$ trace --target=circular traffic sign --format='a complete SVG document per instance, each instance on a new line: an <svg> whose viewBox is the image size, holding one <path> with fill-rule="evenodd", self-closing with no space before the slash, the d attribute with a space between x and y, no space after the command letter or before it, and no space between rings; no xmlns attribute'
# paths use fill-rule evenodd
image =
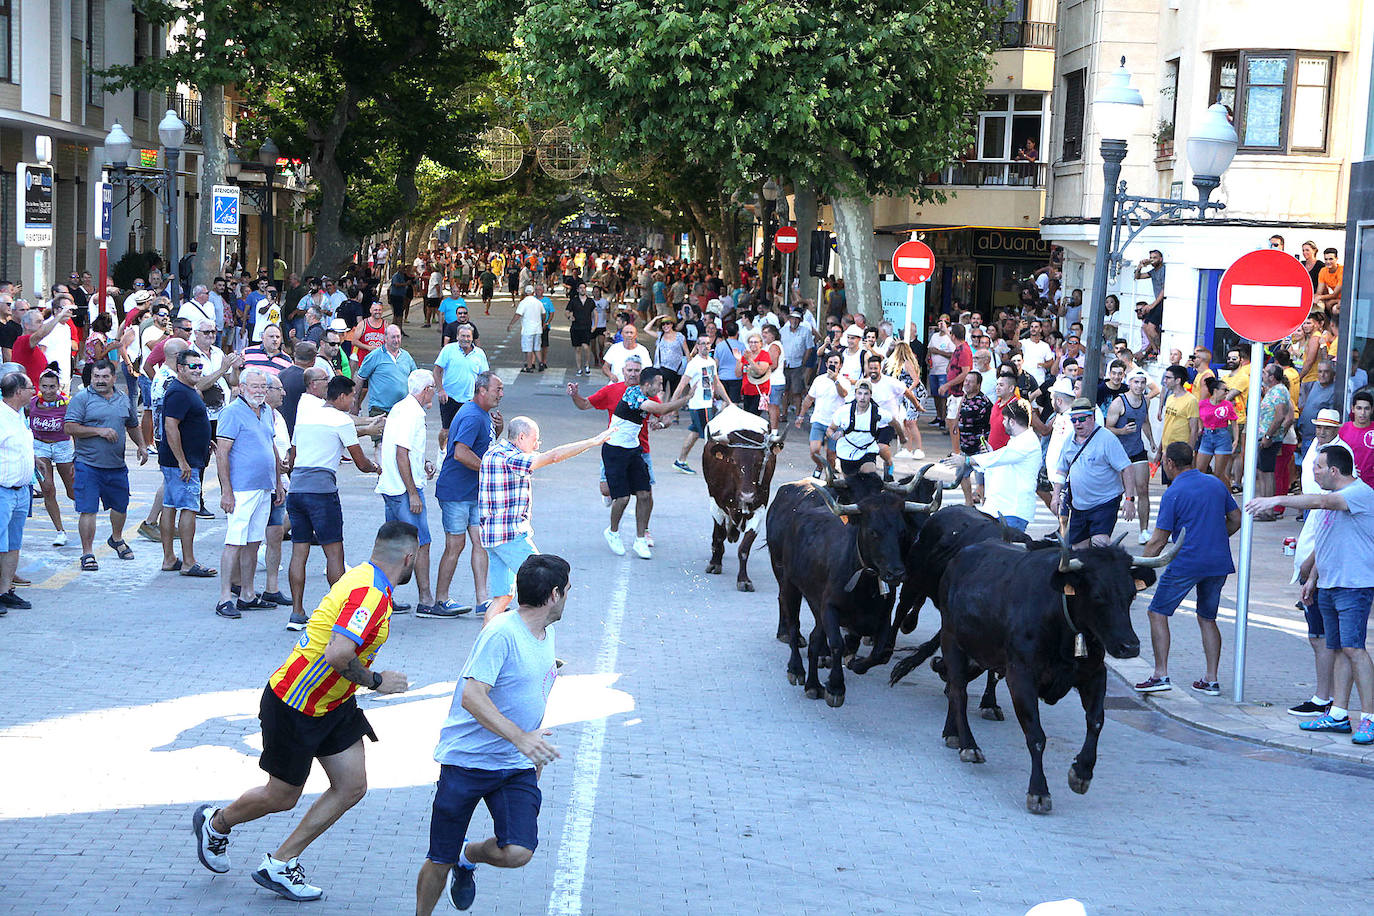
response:
<svg viewBox="0 0 1374 916"><path fill-rule="evenodd" d="M1309 316L1313 298L1313 286L1306 268L1294 257L1275 249L1261 249L1244 254L1228 268L1220 281L1218 299L1220 310L1229 327L1245 340L1270 344L1290 335Z"/></svg>
<svg viewBox="0 0 1374 916"><path fill-rule="evenodd" d="M926 282L933 275L935 264L934 254L929 246L919 240L910 240L897 247L892 258L893 271L899 279L908 284L914 285Z"/></svg>
<svg viewBox="0 0 1374 916"><path fill-rule="evenodd" d="M791 253L795 252L798 246L798 235L795 227L784 226L777 229L774 239L775 246L780 252L787 253Z"/></svg>

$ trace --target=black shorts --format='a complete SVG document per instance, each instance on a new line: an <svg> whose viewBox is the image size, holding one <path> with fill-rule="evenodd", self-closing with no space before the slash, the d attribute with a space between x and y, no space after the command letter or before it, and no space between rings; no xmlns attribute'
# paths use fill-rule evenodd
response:
<svg viewBox="0 0 1374 916"><path fill-rule="evenodd" d="M428 860L441 865L456 865L465 842L472 815L479 801L484 801L492 818L495 837L500 847L515 845L534 851L538 844L538 815L542 800L535 768L482 770L442 764L432 807Z"/></svg>
<svg viewBox="0 0 1374 916"><path fill-rule="evenodd" d="M583 329L575 327L570 327L570 336L571 346L575 348L588 345L590 344L592 337L592 330L589 328Z"/></svg>
<svg viewBox="0 0 1374 916"><path fill-rule="evenodd" d="M485 301L490 301L494 295L494 288L483 287L481 291L481 298Z"/></svg>
<svg viewBox="0 0 1374 916"><path fill-rule="evenodd" d="M881 445L887 445L892 443L896 438L896 433L890 425L882 427L877 431L876 438L877 442Z"/></svg>
<svg viewBox="0 0 1374 916"><path fill-rule="evenodd" d="M1138 452L1130 455L1129 454L1128 459L1132 464L1149 462L1149 452L1142 450Z"/></svg>
<svg viewBox="0 0 1374 916"><path fill-rule="evenodd" d="M637 493L651 491L650 475L641 450L638 446L626 449L603 442L602 447L602 456L609 496L613 499L625 498Z"/></svg>
<svg viewBox="0 0 1374 916"><path fill-rule="evenodd" d="M847 475L858 473L864 465L877 462L879 459L878 453L871 453L859 459L848 459L840 458L839 461L842 472Z"/></svg>
<svg viewBox="0 0 1374 916"><path fill-rule="evenodd" d="M425 297L423 305L425 309L434 310L438 308L442 299L435 297Z"/></svg>
<svg viewBox="0 0 1374 916"><path fill-rule="evenodd" d="M343 542L343 520L340 500L337 493L306 493L288 492L284 507L291 524L291 542L318 545L327 545Z"/></svg>
<svg viewBox="0 0 1374 916"><path fill-rule="evenodd" d="M597 327L592 330L591 335L593 339L604 337L606 331L606 327Z"/></svg>
<svg viewBox="0 0 1374 916"><path fill-rule="evenodd" d="M785 367L784 371L786 390L787 394L804 394L806 390L806 368L804 367Z"/></svg>
<svg viewBox="0 0 1374 916"><path fill-rule="evenodd" d="M458 402L453 397L449 397L447 401L443 402L440 406L441 422L441 429L448 430L451 426L454 418L463 405L463 403Z"/></svg>
<svg viewBox="0 0 1374 916"><path fill-rule="evenodd" d="M1257 471L1265 473L1273 473L1276 468L1278 457L1282 448L1282 443L1278 442L1266 447L1261 446L1257 453Z"/></svg>
<svg viewBox="0 0 1374 916"><path fill-rule="evenodd" d="M333 756L350 748L364 737L377 742L375 733L353 697L321 716L310 716L286 704L268 686L263 689L259 717L262 728L263 749L258 765L268 774L293 786L303 786L307 780L314 759Z"/></svg>
<svg viewBox="0 0 1374 916"><path fill-rule="evenodd" d="M540 344L542 348L548 349L549 345L549 327L544 327L541 332L540 336L541 340Z"/></svg>
<svg viewBox="0 0 1374 916"><path fill-rule="evenodd" d="M1047 469L1042 465L1037 476L1036 489L1038 493L1051 493L1053 489L1052 485L1048 478Z"/></svg>
<svg viewBox="0 0 1374 916"><path fill-rule="evenodd" d="M1147 311L1141 319L1143 324L1151 324L1158 328L1162 328L1163 312L1163 300L1160 305Z"/></svg>

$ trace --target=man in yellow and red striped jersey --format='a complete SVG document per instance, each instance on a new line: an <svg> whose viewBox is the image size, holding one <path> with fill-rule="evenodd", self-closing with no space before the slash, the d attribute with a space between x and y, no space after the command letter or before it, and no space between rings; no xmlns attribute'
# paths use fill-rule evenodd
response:
<svg viewBox="0 0 1374 916"><path fill-rule="evenodd" d="M353 696L359 685L383 694L405 692L409 683L402 672L373 670L372 663L389 634L393 588L411 580L418 548L418 531L413 525L393 520L379 529L370 561L347 571L333 586L309 620L306 630L285 663L271 675L260 702L263 745L260 766L270 776L265 786L249 790L227 806L200 805L192 816L199 861L210 871L223 874L230 869L226 846L232 827L295 807L316 758L331 782L283 844L267 856L252 877L259 885L294 901L321 899L324 891L307 883L298 858L307 846L364 797L367 788L363 738L378 739Z"/></svg>

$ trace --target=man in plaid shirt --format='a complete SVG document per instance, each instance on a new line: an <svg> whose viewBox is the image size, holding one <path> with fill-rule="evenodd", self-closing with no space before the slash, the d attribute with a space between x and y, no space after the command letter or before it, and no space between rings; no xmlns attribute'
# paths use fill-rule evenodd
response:
<svg viewBox="0 0 1374 916"><path fill-rule="evenodd" d="M609 427L596 436L557 447L542 453L537 451L540 442L538 425L531 418L520 416L508 421L505 439L494 441L481 460L478 495L481 543L488 553L491 599L477 607L487 623L505 611L514 596L516 573L525 559L536 552L530 520L531 498L531 475L534 470L574 457L606 440L610 433Z"/></svg>

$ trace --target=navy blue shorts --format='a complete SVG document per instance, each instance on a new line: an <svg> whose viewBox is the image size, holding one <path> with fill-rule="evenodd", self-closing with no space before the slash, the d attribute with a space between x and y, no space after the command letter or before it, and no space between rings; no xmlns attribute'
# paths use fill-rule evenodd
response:
<svg viewBox="0 0 1374 916"><path fill-rule="evenodd" d="M284 505L291 524L291 543L300 543L324 545L339 543L343 540L343 523L340 500L337 493L303 493L289 492Z"/></svg>
<svg viewBox="0 0 1374 916"><path fill-rule="evenodd" d="M538 844L538 815L542 799L534 768L487 770L442 765L432 808L428 861L443 865L457 865L472 816L479 801L484 801L490 813L498 846L503 847L513 845L534 851Z"/></svg>
<svg viewBox="0 0 1374 916"><path fill-rule="evenodd" d="M602 457L609 494L612 499L626 498L634 494L651 491L651 479L641 451L638 447L624 448L602 443Z"/></svg>
<svg viewBox="0 0 1374 916"><path fill-rule="evenodd" d="M1314 598L1311 603L1303 603L1303 608L1308 630L1309 639L1323 638L1325 634L1324 620Z"/></svg>
<svg viewBox="0 0 1374 916"><path fill-rule="evenodd" d="M1171 575L1171 570L1167 570L1160 577L1153 597L1148 608L1149 612L1168 617L1177 609L1190 590L1196 587L1196 613L1199 618L1214 621L1217 617L1221 592L1228 575L1209 576L1198 579L1180 575Z"/></svg>
<svg viewBox="0 0 1374 916"><path fill-rule="evenodd" d="M1110 536L1115 526L1118 517L1122 496L1117 497L1085 510L1074 507L1069 514L1068 540L1070 544L1077 544L1099 534Z"/></svg>

